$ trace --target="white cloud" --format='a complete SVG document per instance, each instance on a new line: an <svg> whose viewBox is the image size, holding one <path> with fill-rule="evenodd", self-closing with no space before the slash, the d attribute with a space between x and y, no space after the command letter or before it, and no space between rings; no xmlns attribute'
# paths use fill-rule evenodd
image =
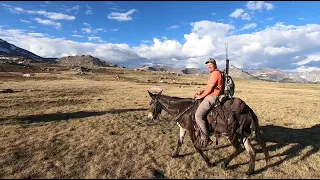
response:
<svg viewBox="0 0 320 180"><path fill-rule="evenodd" d="M73 37L77 37L82 38L86 36L84 36L75 34L71 36Z"/></svg>
<svg viewBox="0 0 320 180"><path fill-rule="evenodd" d="M213 12L212 14L213 16L217 14Z"/></svg>
<svg viewBox="0 0 320 180"><path fill-rule="evenodd" d="M110 30L115 32L120 30L117 28L113 29Z"/></svg>
<svg viewBox="0 0 320 180"><path fill-rule="evenodd" d="M66 6L63 6L62 10L69 12L75 11L76 15L80 10L81 6L77 5L76 5L72 7L71 8Z"/></svg>
<svg viewBox="0 0 320 180"><path fill-rule="evenodd" d="M89 41L95 41L102 42L104 41L100 38L102 37L91 36L89 37L88 38Z"/></svg>
<svg viewBox="0 0 320 180"><path fill-rule="evenodd" d="M85 12L86 15L93 14L91 10L87 9L89 10L86 10L86 14Z"/></svg>
<svg viewBox="0 0 320 180"><path fill-rule="evenodd" d="M306 20L306 19L302 17L297 20Z"/></svg>
<svg viewBox="0 0 320 180"><path fill-rule="evenodd" d="M234 12L229 15L229 17L237 18L241 18L243 20L249 20L247 21L251 20L251 18L250 14L245 12L244 9L236 9Z"/></svg>
<svg viewBox="0 0 320 180"><path fill-rule="evenodd" d="M276 55L280 55L290 53L298 51L296 50L291 48L283 47L266 47L265 49L264 47L264 52L269 54L273 56Z"/></svg>
<svg viewBox="0 0 320 180"><path fill-rule="evenodd" d="M31 23L31 22L26 20L20 19L18 19L22 22L27 23Z"/></svg>
<svg viewBox="0 0 320 180"><path fill-rule="evenodd" d="M206 21L200 21L193 23L189 24L192 26L192 30L190 31L194 32L200 36L201 38L205 36L206 35L208 35L213 38L214 41L216 41L230 34L230 31L234 30L235 28L233 25L221 23L214 22L205 20Z"/></svg>
<svg viewBox="0 0 320 180"><path fill-rule="evenodd" d="M75 20L75 18L74 16L70 16L62 13L49 12L41 10L39 11L25 10L19 7L13 8L11 6L6 8L13 13L18 13L18 14L22 13L29 14L35 14L42 15L52 20L67 20L72 21L70 20Z"/></svg>
<svg viewBox="0 0 320 180"><path fill-rule="evenodd" d="M87 9L85 14L88 15L93 14L92 11L92 9L87 3L86 6Z"/></svg>
<svg viewBox="0 0 320 180"><path fill-rule="evenodd" d="M247 20L250 21L251 20L251 16L247 13L245 13L241 15L241 19L243 20Z"/></svg>
<svg viewBox="0 0 320 180"><path fill-rule="evenodd" d="M251 23L249 24L245 24L243 28L239 29L241 30L244 30L254 28L258 25L255 23Z"/></svg>
<svg viewBox="0 0 320 180"><path fill-rule="evenodd" d="M236 9L234 12L229 15L230 17L239 18L244 12L244 10L242 9Z"/></svg>
<svg viewBox="0 0 320 180"><path fill-rule="evenodd" d="M255 43L250 43L252 44L242 46L242 52L246 54L256 53L257 52L262 49L261 44L254 42Z"/></svg>
<svg viewBox="0 0 320 180"><path fill-rule="evenodd" d="M168 29L175 29L181 27L177 25L173 25L167 28Z"/></svg>
<svg viewBox="0 0 320 180"><path fill-rule="evenodd" d="M320 61L320 53L313 53L305 56L307 57L301 61L297 62L296 64L303 66L304 65L312 61ZM301 58L299 57L295 58L297 59Z"/></svg>
<svg viewBox="0 0 320 180"><path fill-rule="evenodd" d="M90 24L85 22L83 22L84 25L90 27Z"/></svg>
<svg viewBox="0 0 320 180"><path fill-rule="evenodd" d="M84 28L80 29L84 32L82 33L98 33L99 31L104 32L105 32L104 28L99 28L93 29L90 27L86 27L88 28Z"/></svg>
<svg viewBox="0 0 320 180"><path fill-rule="evenodd" d="M251 21L250 20L252 19L254 12L252 11L258 11L262 12L263 9L270 10L272 10L274 7L274 5L270 3L266 3L263 1L248 1L245 6L246 6L247 10L251 11L250 12L246 12L245 10L241 8L237 8L235 11L230 14L229 13L229 17L232 17L237 19L240 18L243 20Z"/></svg>
<svg viewBox="0 0 320 180"><path fill-rule="evenodd" d="M184 35L184 41L180 42L174 39L162 38L154 38L152 42L142 41L141 45L134 46L130 46L126 44L116 44L101 42L103 40L96 36L87 37L90 42L83 43L65 39L49 37L38 37L30 35L28 31L24 31L15 29L0 28L0 38L1 38L41 56L48 57L60 57L64 55L91 54L90 55L116 63L145 63L152 62L170 65L177 67L205 67L204 62L208 57L214 57L217 61L219 68L224 68L225 64L225 43L228 42L229 46L229 55L230 63L246 69L251 68L264 68L301 69L303 65L306 67L319 62L315 54L320 48L320 24L308 24L303 26L287 25L283 23L278 23L262 30L249 34L231 34L235 29L233 25L208 21L200 21L192 23L190 32ZM313 53L314 57L310 57Z"/></svg>
<svg viewBox="0 0 320 180"><path fill-rule="evenodd" d="M246 5L247 9L254 11L257 10L261 10L265 9L268 10L272 10L274 7L274 5L270 3L266 3L263 1L248 1Z"/></svg>
<svg viewBox="0 0 320 180"><path fill-rule="evenodd" d="M185 34L184 36L186 40L186 42L183 46L182 51L185 56L189 58L193 58L197 57L208 56L212 54L215 48L215 47L213 44L213 39L211 36L207 35L205 35L201 38L198 34L193 32L194 33L188 34L190 35Z"/></svg>
<svg viewBox="0 0 320 180"><path fill-rule="evenodd" d="M90 28L82 28L81 30L85 33L91 33L92 32Z"/></svg>
<svg viewBox="0 0 320 180"><path fill-rule="evenodd" d="M150 43L152 41L148 40L141 40L142 43Z"/></svg>
<svg viewBox="0 0 320 180"><path fill-rule="evenodd" d="M38 37L44 37L48 35L41 33L28 33L26 34L31 36Z"/></svg>
<svg viewBox="0 0 320 180"><path fill-rule="evenodd" d="M112 12L108 15L108 19L113 19L119 21L129 21L134 19L130 16L130 15L137 11L136 9L132 9L125 13Z"/></svg>
<svg viewBox="0 0 320 180"><path fill-rule="evenodd" d="M153 40L154 44L150 46L141 46L134 48L137 53L138 56L145 58L158 60L165 59L173 57L181 57L183 56L181 51L182 47L182 46L178 41L174 40L166 40L162 42L159 39L155 38Z"/></svg>
<svg viewBox="0 0 320 180"><path fill-rule="evenodd" d="M56 22L46 19L34 18L35 21L39 23L44 25L48 25L56 27L57 29L61 28L61 23Z"/></svg>
<svg viewBox="0 0 320 180"><path fill-rule="evenodd" d="M4 6L6 8L8 8L12 6L7 4L2 4L2 6Z"/></svg>
<svg viewBox="0 0 320 180"><path fill-rule="evenodd" d="M265 19L267 20L273 20L275 18L271 17L269 18Z"/></svg>

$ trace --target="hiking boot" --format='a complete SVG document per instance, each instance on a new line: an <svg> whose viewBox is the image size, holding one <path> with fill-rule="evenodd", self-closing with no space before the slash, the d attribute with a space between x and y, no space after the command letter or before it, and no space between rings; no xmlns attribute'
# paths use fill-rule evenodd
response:
<svg viewBox="0 0 320 180"><path fill-rule="evenodd" d="M213 141L208 137L204 140L203 147L204 148L213 144Z"/></svg>
<svg viewBox="0 0 320 180"><path fill-rule="evenodd" d="M213 145L213 142L209 137L204 140L203 140L199 137L196 141L195 145L198 149L202 149L206 148L206 147L211 145L212 143Z"/></svg>

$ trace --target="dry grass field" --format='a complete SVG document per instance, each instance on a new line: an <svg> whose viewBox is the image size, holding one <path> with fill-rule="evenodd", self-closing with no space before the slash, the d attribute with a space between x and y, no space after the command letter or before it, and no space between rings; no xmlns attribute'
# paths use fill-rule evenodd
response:
<svg viewBox="0 0 320 180"><path fill-rule="evenodd" d="M151 87L159 87L164 89L163 94L172 96L185 97L192 97L194 93L205 87L206 77L167 75L163 73L139 72L117 69L107 68L103 70L96 70L87 75L77 75L73 72L67 71L48 73L37 73L32 77L23 77L18 73L0 73L0 89L10 88L19 92L4 94L0 93L0 178L213 178L247 178L245 174L248 167L249 156L245 151L229 163L230 169L225 171L220 168L221 161L231 153L232 148L224 138L220 140L218 146L209 146L205 152L212 162L218 163L216 167L209 168L192 146L190 138L186 136L181 152L184 157L175 159L171 158L177 144L179 129L170 116L163 112L161 116L161 120L155 123L147 120L147 109L149 105L150 98L147 92ZM320 84L287 84L250 80L235 80L236 86L235 96L240 97L255 111L259 118L263 136L267 142L267 147L270 153L270 166L265 168L264 154L258 152L256 160L256 174L248 178L311 178L316 179L320 178Z"/></svg>

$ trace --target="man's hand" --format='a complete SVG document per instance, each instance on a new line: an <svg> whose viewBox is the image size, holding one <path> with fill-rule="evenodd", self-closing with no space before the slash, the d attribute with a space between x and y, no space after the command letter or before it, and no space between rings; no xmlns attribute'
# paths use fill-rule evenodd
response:
<svg viewBox="0 0 320 180"><path fill-rule="evenodd" d="M205 90L201 90L201 91L196 93L196 95L201 95L204 91Z"/></svg>
<svg viewBox="0 0 320 180"><path fill-rule="evenodd" d="M196 100L201 99L202 99L201 95L196 95L195 98Z"/></svg>
<svg viewBox="0 0 320 180"><path fill-rule="evenodd" d="M200 95L205 91L203 90L200 91L196 93L195 92L194 98L195 98Z"/></svg>

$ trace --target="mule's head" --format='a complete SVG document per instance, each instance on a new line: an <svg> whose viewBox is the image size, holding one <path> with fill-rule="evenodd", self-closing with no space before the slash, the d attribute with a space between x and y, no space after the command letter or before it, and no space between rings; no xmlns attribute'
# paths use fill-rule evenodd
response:
<svg viewBox="0 0 320 180"><path fill-rule="evenodd" d="M160 102L159 101L159 96L161 95L162 91L161 89L160 93L156 94L154 94L148 91L149 94L151 98L151 100L149 104L150 106L148 114L148 119L153 120L157 120L159 118L159 114L160 115L163 108Z"/></svg>

